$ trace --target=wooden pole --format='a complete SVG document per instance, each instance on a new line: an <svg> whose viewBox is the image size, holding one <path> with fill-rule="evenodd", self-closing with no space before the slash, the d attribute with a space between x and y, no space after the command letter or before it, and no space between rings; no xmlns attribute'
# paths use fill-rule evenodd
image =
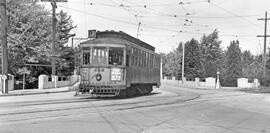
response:
<svg viewBox="0 0 270 133"><path fill-rule="evenodd" d="M8 93L8 77L7 79L8 73L8 58L7 41L7 30L8 22L6 14L6 0L0 0L0 8L1 28L0 33L2 34L0 34L2 52L2 74L5 78L6 80L3 81L3 83L4 81L3 86L4 84L2 92L4 93Z"/></svg>

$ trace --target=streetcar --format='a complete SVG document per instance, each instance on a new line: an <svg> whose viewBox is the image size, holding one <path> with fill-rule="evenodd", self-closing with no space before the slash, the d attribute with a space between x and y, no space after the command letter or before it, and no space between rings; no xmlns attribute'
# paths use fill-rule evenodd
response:
<svg viewBox="0 0 270 133"><path fill-rule="evenodd" d="M119 96L130 97L138 94L142 95L146 95L151 93L153 89L153 86L159 87L161 85L160 78L161 58L159 54L155 53L155 47L148 44L121 31L118 32L114 31L97 31L93 33L94 38L83 42L79 44L81 50L80 54L81 58L79 72L81 79L79 87L75 94L80 95L86 95L109 96Z"/></svg>

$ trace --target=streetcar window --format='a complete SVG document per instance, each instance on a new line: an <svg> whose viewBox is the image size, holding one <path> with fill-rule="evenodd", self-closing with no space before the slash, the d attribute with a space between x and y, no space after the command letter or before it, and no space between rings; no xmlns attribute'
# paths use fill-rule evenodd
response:
<svg viewBox="0 0 270 133"><path fill-rule="evenodd" d="M133 65L138 66L138 57L133 58L135 59L134 62L135 60L135 64Z"/></svg>
<svg viewBox="0 0 270 133"><path fill-rule="evenodd" d="M146 52L145 58L146 62L145 63L146 67L148 67L148 52Z"/></svg>
<svg viewBox="0 0 270 133"><path fill-rule="evenodd" d="M127 55L126 56L126 65L128 68L130 64L128 63L130 62L129 59L130 61L129 57L131 56Z"/></svg>
<svg viewBox="0 0 270 133"><path fill-rule="evenodd" d="M90 64L90 59L91 55L90 57L90 51L83 51L83 64L85 65Z"/></svg>
<svg viewBox="0 0 270 133"><path fill-rule="evenodd" d="M119 48L110 48L109 51L109 64L112 65L122 65L123 63L123 57L124 53L123 55L123 49Z"/></svg>
<svg viewBox="0 0 270 133"><path fill-rule="evenodd" d="M141 56L140 60L141 58L140 63L141 63L140 66L143 67L143 58Z"/></svg>
<svg viewBox="0 0 270 133"><path fill-rule="evenodd" d="M102 47L98 48L100 47L95 47L97 48L93 48L92 51L93 55L92 53L93 59L93 64L95 64L106 65L107 63L107 58L108 56L107 49Z"/></svg>
<svg viewBox="0 0 270 133"><path fill-rule="evenodd" d="M138 66L139 68L141 64L139 63L141 63L141 59L139 55L138 60Z"/></svg>

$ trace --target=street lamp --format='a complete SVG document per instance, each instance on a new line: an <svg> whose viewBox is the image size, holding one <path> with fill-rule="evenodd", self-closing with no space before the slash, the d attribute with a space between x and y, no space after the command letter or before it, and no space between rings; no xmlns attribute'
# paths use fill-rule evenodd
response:
<svg viewBox="0 0 270 133"><path fill-rule="evenodd" d="M220 73L218 69L217 74L217 76L216 89L220 89L220 85L219 76Z"/></svg>

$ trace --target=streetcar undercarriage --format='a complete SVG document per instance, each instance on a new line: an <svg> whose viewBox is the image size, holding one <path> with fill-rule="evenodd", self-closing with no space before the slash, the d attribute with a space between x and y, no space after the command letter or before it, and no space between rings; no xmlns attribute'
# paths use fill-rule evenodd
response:
<svg viewBox="0 0 270 133"><path fill-rule="evenodd" d="M127 87L124 85L117 85L113 86L107 85L83 85L81 84L76 92L76 95L80 95L97 96L115 96L126 97L130 97L140 95L147 95L151 93L153 89L152 86L153 85L146 85L136 84L129 86L131 87Z"/></svg>

